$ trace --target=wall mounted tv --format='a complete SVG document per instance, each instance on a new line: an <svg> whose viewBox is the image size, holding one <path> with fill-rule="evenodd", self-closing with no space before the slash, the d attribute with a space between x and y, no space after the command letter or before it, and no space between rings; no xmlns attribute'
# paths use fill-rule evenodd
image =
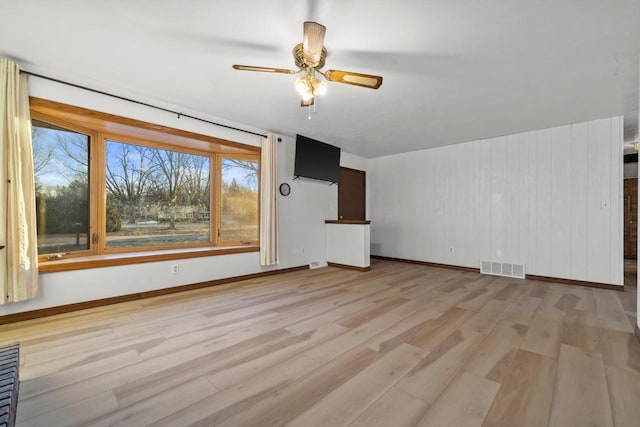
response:
<svg viewBox="0 0 640 427"><path fill-rule="evenodd" d="M304 177L337 183L339 181L340 165L340 148L300 135L296 135L296 145L294 175L297 177Z"/></svg>

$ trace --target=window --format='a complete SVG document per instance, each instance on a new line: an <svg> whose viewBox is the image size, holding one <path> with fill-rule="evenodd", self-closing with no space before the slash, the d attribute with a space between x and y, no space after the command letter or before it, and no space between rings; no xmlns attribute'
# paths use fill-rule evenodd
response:
<svg viewBox="0 0 640 427"><path fill-rule="evenodd" d="M106 168L105 183L107 199L105 215L106 223L106 248L118 248L186 245L193 243L210 243L210 219L205 213L210 211L210 158L206 156L106 140Z"/></svg>
<svg viewBox="0 0 640 427"><path fill-rule="evenodd" d="M38 247L39 254L63 253L89 250L89 136L75 131L37 120L32 121L32 131L36 200Z"/></svg>
<svg viewBox="0 0 640 427"><path fill-rule="evenodd" d="M258 244L259 198L259 152L258 148L47 101L32 98L32 127L37 200L38 250L42 262L114 254L123 257L132 252L162 251L163 256L174 250L220 247L251 246Z"/></svg>
<svg viewBox="0 0 640 427"><path fill-rule="evenodd" d="M258 173L259 166L257 161L252 161L239 158L222 158L221 163L222 176L221 183L222 200L221 223L219 227L221 240L225 242L239 241L248 243L258 241L259 232L258 227L259 215L258 208L259 204L258 191Z"/></svg>

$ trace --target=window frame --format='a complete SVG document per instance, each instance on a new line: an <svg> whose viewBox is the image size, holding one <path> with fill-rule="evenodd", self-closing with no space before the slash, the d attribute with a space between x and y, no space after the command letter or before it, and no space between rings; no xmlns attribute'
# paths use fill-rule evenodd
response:
<svg viewBox="0 0 640 427"><path fill-rule="evenodd" d="M53 125L78 133L88 136L89 140L88 153L88 182L89 180L88 191L89 209L88 213L89 219L87 239L89 248L72 252L65 255L66 258L73 257L85 257L95 254L95 242L93 238L97 225L94 221L98 212L98 207L96 201L92 201L97 193L98 189L98 184L94 178L95 173L97 166L95 153L97 149L96 145L97 137L97 133L91 130L76 124L37 112L31 111L31 121L33 119ZM52 261L59 259L55 253L38 254L38 262Z"/></svg>
<svg viewBox="0 0 640 427"><path fill-rule="evenodd" d="M260 164L260 148L235 142L104 113L32 97L30 101L31 107L31 118L89 136L89 221L88 250L74 251L60 258L52 254L38 254L39 271L60 271L98 267L108 265L117 265L233 253L259 251L260 180L258 175L258 240L247 243L221 240L218 232L221 224L222 158L246 159ZM167 150L208 157L209 161L209 241L182 244L115 248L107 248L106 213L106 145L107 141Z"/></svg>
<svg viewBox="0 0 640 427"><path fill-rule="evenodd" d="M216 159L216 154L211 153L198 150L185 149L181 147L176 151L176 147L168 144L160 143L144 138L125 136L115 133L102 133L98 136L102 139L99 144L101 149L100 158L103 162L99 171L99 189L104 189L104 193L100 198L98 211L102 213L99 217L97 240L99 244L99 253L108 254L115 254L148 251L165 251L175 249L204 248L214 246L219 246L213 237L213 225L211 219L209 222L209 241L184 244L147 246L116 248L111 248L107 247L106 217L106 200L107 196L106 185L106 141L152 148L156 148L207 157L209 159L210 199L210 212L213 205L213 200L212 187L219 178L212 174L212 169L211 165Z"/></svg>
<svg viewBox="0 0 640 427"><path fill-rule="evenodd" d="M258 238L249 242L250 245L259 245L260 231L260 189L261 185L260 178L260 170L261 166L260 161L260 156L257 155L253 156L240 155L224 154L217 154L216 167L217 169L216 176L219 177L219 181L216 186L216 206L222 206L222 163L223 159L227 159L246 160L258 163L258 191L257 195L258 199L258 223L257 234ZM235 246L239 245L246 246L248 245L242 241L229 241L223 240L221 235L222 225L222 220L221 209L219 214L216 219L216 237L219 246Z"/></svg>

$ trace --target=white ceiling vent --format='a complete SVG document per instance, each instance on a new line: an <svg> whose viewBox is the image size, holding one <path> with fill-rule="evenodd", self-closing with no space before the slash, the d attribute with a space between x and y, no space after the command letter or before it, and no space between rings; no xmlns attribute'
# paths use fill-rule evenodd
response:
<svg viewBox="0 0 640 427"><path fill-rule="evenodd" d="M494 262L483 260L481 263L481 267L480 272L483 274L488 274L525 279L525 264L514 264L508 263Z"/></svg>

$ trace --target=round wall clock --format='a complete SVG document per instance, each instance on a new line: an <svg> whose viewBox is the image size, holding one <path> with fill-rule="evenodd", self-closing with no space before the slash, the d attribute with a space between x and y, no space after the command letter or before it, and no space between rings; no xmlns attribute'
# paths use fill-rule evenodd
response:
<svg viewBox="0 0 640 427"><path fill-rule="evenodd" d="M279 191L282 196L287 196L290 194L291 190L291 189L288 183L281 183L279 187Z"/></svg>

